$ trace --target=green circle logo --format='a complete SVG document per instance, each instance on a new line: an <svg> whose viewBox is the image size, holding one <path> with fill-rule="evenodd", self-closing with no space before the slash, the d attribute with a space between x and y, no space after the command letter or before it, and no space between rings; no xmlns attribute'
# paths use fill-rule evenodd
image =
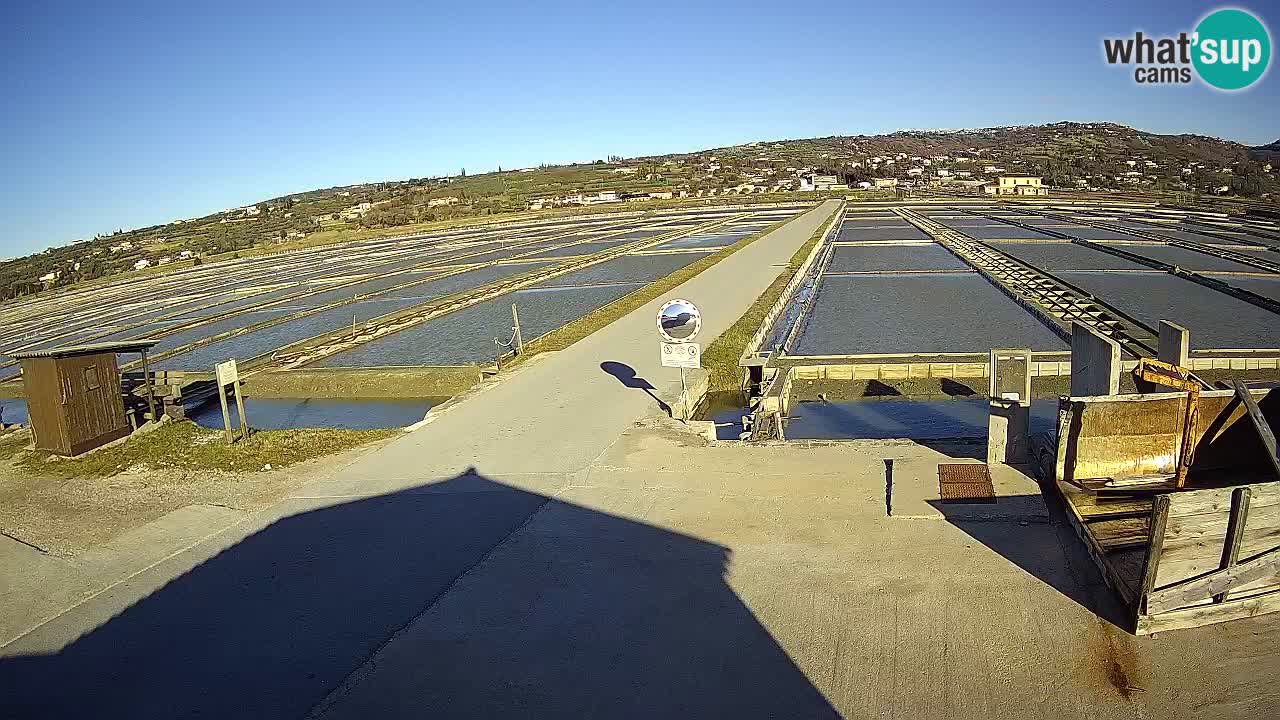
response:
<svg viewBox="0 0 1280 720"><path fill-rule="evenodd" d="M1260 20L1250 13L1239 9L1220 9L1204 17L1196 27L1192 61L1201 79L1212 87L1222 90L1240 90L1252 85L1264 75L1268 67L1271 53L1271 40L1267 29Z"/></svg>

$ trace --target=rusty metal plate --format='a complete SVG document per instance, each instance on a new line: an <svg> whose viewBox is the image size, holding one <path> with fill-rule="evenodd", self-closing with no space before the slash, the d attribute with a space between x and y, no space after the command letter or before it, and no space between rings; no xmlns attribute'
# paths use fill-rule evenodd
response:
<svg viewBox="0 0 1280 720"><path fill-rule="evenodd" d="M940 464L938 468L940 497L945 502L972 502L995 503L995 494L988 467L983 464L963 463L965 464Z"/></svg>
<svg viewBox="0 0 1280 720"><path fill-rule="evenodd" d="M939 483L991 483L989 469L987 465L980 463L959 463L955 464L938 464Z"/></svg>

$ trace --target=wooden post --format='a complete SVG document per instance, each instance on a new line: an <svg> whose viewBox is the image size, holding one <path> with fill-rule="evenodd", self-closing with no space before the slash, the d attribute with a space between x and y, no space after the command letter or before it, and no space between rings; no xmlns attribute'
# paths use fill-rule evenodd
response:
<svg viewBox="0 0 1280 720"><path fill-rule="evenodd" d="M1220 569L1226 569L1234 566L1238 563L1241 542L1247 519L1251 497L1251 489L1247 487L1241 487L1234 490L1232 494L1232 502L1220 565ZM1214 603L1221 603L1227 599L1229 591L1224 591L1212 597Z"/></svg>
<svg viewBox="0 0 1280 720"><path fill-rule="evenodd" d="M522 334L516 304L512 303L512 307L514 342L514 349L517 355L523 355L524 349Z"/></svg>
<svg viewBox="0 0 1280 720"><path fill-rule="evenodd" d="M230 387L236 394L237 409L243 437L247 437L247 431L239 384L238 368L235 359L233 358L215 366L215 382L223 416L226 441L228 445L233 444L233 436L228 405L226 395L227 388Z"/></svg>
<svg viewBox="0 0 1280 720"><path fill-rule="evenodd" d="M152 422L158 422L159 418L156 412L155 399L148 359L148 352L145 348L141 350L142 362L142 366L147 395L149 409L151 416Z"/></svg>
<svg viewBox="0 0 1280 720"><path fill-rule="evenodd" d="M226 444L231 445L233 441L230 416L226 396L226 387L219 382L218 387L218 395L220 400L222 415L224 422L224 427Z"/></svg>
<svg viewBox="0 0 1280 720"><path fill-rule="evenodd" d="M238 376L233 385L234 390L241 433L241 438L246 441L250 438L245 412L242 395L242 387Z"/></svg>
<svg viewBox="0 0 1280 720"><path fill-rule="evenodd" d="M1155 586L1167 523L1170 501L1169 495L1158 495L1154 498L1149 527L1149 536L1146 555L1144 559L1140 586L1136 599L1136 614L1141 616L1146 610L1146 601Z"/></svg>

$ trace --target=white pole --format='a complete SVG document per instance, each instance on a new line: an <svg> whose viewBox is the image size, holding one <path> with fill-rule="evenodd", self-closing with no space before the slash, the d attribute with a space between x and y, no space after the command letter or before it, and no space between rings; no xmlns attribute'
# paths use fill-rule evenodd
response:
<svg viewBox="0 0 1280 720"><path fill-rule="evenodd" d="M687 403L688 398L687 393L687 389L685 381L684 367L679 368L682 391L681 398L682 420L687 421L689 413Z"/></svg>

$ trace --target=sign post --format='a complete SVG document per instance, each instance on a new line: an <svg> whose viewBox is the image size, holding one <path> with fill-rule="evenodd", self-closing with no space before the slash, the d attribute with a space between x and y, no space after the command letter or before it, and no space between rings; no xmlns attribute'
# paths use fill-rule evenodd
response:
<svg viewBox="0 0 1280 720"><path fill-rule="evenodd" d="M513 321L513 343L516 355L524 355L524 346L522 332L516 304L511 305Z"/></svg>
<svg viewBox="0 0 1280 720"><path fill-rule="evenodd" d="M225 438L228 445L232 444L234 440L226 394L226 390L229 386L233 389L242 439L247 440L249 436L249 430L247 425L237 364L235 358L215 365L215 380L220 401L224 424Z"/></svg>
<svg viewBox="0 0 1280 720"><path fill-rule="evenodd" d="M661 363L663 367L674 367L679 369L682 389L681 400L683 419L688 420L689 411L688 394L684 373L685 368L696 369L700 367L700 344L693 342L701 328L701 315L697 307L687 300L675 299L665 302L658 312L657 325L661 340Z"/></svg>

